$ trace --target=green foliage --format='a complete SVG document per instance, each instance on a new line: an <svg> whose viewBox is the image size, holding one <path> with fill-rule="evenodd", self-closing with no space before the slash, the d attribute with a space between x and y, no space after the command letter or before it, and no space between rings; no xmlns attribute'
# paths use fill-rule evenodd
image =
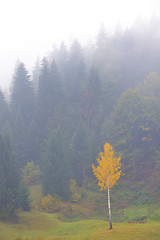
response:
<svg viewBox="0 0 160 240"><path fill-rule="evenodd" d="M137 180L145 176L144 164L146 169L152 168L156 163L156 159L158 159L159 146L158 144L159 140L159 136L158 134L160 127L158 119L160 115L159 107L159 100L154 97L146 96L141 95L141 88L135 90L128 90L122 94L118 101L117 105L112 113L105 123L102 132L103 138L109 139L116 149L122 153L122 163L125 169L125 173L132 175L136 181ZM143 91L145 91L145 82L143 86Z"/></svg>
<svg viewBox="0 0 160 240"><path fill-rule="evenodd" d="M119 210L117 214L118 215L119 215L119 221L130 222L139 222L154 221L158 221L160 220L160 216L159 205L157 204L151 204L147 205L139 205L137 206L133 205L129 207L124 209L125 210ZM114 213L115 215L116 217L116 213ZM120 213L120 215L118 214Z"/></svg>
<svg viewBox="0 0 160 240"><path fill-rule="evenodd" d="M27 70L26 69L24 64L22 63L20 63L16 69L13 82L12 84L11 99L11 110L14 115L11 116L16 118L16 114L19 112L23 118L23 119L26 123L28 120L32 120L29 118L32 116L34 109L34 96L33 92L32 83L29 79L30 77Z"/></svg>
<svg viewBox="0 0 160 240"><path fill-rule="evenodd" d="M32 160L32 162L28 162L24 169L22 170L23 176L23 178L26 184L30 185L38 183L40 179L40 170L39 165L35 165L33 162Z"/></svg>
<svg viewBox="0 0 160 240"><path fill-rule="evenodd" d="M29 193L30 195L28 187L23 180L22 182L21 180L19 188L19 193L18 197L19 205L24 211L28 211L30 210L30 206Z"/></svg>
<svg viewBox="0 0 160 240"><path fill-rule="evenodd" d="M63 198L64 199L69 199L70 192L69 187L69 179L70 181L69 174L69 159L67 147L67 143L65 137L62 132L61 129L55 129L57 130L53 130L49 139L46 144L44 156L43 154L43 165L42 178L43 190L45 195L50 194L57 194Z"/></svg>
<svg viewBox="0 0 160 240"><path fill-rule="evenodd" d="M89 133L89 130L85 123L82 121L80 121L79 125L73 135L71 141L71 145L70 150L71 148L71 165L73 174L73 178L75 179L78 184L78 185L82 185L85 178L89 173L91 166L92 147L91 146L91 137Z"/></svg>
<svg viewBox="0 0 160 240"><path fill-rule="evenodd" d="M0 89L0 113L1 111L0 118L0 133L1 133L5 130L7 123L8 125L9 115L9 110L8 105L5 99L4 94Z"/></svg>
<svg viewBox="0 0 160 240"><path fill-rule="evenodd" d="M79 202L79 201L81 198L81 194L77 185L76 181L73 179L71 179L70 182L70 190L72 194L72 198L71 198L73 202Z"/></svg>
<svg viewBox="0 0 160 240"><path fill-rule="evenodd" d="M25 210L29 210L30 208L28 199L29 195L28 189L25 185L21 180L20 176L16 168L15 161L12 151L9 138L7 137L0 136L0 174L1 178L0 185L0 217L3 218L13 216L15 215L16 211L19 207Z"/></svg>
<svg viewBox="0 0 160 240"><path fill-rule="evenodd" d="M0 217L4 217L13 216L16 210L19 206L19 186L20 180L16 169L13 155L11 147L9 138L7 137L0 136L0 174L1 178L0 185Z"/></svg>
<svg viewBox="0 0 160 240"><path fill-rule="evenodd" d="M159 97L160 87L160 77L158 73L156 72L150 72L147 76L145 80L144 79L144 83L140 85L140 90L142 94L142 95L153 98L159 98L160 96Z"/></svg>
<svg viewBox="0 0 160 240"><path fill-rule="evenodd" d="M33 90L32 82L30 80L30 76L29 76L24 64L20 63L16 69L15 72L14 76L11 90L10 105L10 119L12 133L11 138L15 151L15 155L17 160L17 164L19 168L24 166L27 163L28 159L31 159L30 152L30 147L29 130L30 124L33 118L33 116L35 109L35 98Z"/></svg>
<svg viewBox="0 0 160 240"><path fill-rule="evenodd" d="M152 30L150 22L141 29L142 23L129 29L123 33L119 28L113 36L109 37L103 25L97 37L97 44L90 44L84 47L76 40L67 48L64 43L41 62L41 66L38 65L32 77L34 84L36 80L36 89L33 89L32 81L23 63L19 64L15 71L10 94L9 108L4 93L0 90L0 133L5 132L10 133L15 155L16 169L18 173L27 165L28 161L34 160L28 166L30 173L25 172L25 180L32 184L39 181L39 172L37 164L39 164L43 177L43 190L46 195L55 193L60 195L64 199L70 199L70 179L74 178L78 186L83 186L84 179L93 177L91 165L96 163L96 156L106 141L111 143L118 152L122 153L122 168L125 173L124 184L123 194L118 193L122 200L121 206L127 204L130 200L135 204L140 204L158 201L160 194L160 149L159 145L160 139L160 99L159 95L160 89L159 62L159 44L157 34L159 34L159 21L155 20L154 28ZM25 200L22 195L27 196L27 190L23 187L24 192L19 199ZM9 173L11 167L6 166ZM129 186L132 186L129 192ZM142 194L140 194L140 185Z"/></svg>

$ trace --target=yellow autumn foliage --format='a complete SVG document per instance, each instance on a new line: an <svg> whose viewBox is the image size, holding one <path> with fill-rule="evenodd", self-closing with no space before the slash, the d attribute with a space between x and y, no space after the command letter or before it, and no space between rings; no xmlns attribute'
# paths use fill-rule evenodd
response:
<svg viewBox="0 0 160 240"><path fill-rule="evenodd" d="M98 181L98 184L101 188L101 190L104 190L108 188L109 185L110 189L116 182L120 177L121 173L121 164L120 162L121 158L120 156L116 156L112 146L107 142L106 142L104 146L104 152L99 153L99 158L97 158L97 167L95 167L92 163L93 172L96 177Z"/></svg>
<svg viewBox="0 0 160 240"><path fill-rule="evenodd" d="M58 200L57 200L54 198L49 194L46 196L42 196L39 200L36 206L35 205L35 209L43 212L52 213L57 212L63 208L65 207L65 205L62 201Z"/></svg>

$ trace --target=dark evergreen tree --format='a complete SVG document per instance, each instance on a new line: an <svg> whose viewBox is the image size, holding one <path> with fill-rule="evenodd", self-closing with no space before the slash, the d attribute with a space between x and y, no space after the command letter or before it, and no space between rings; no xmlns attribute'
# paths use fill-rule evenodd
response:
<svg viewBox="0 0 160 240"><path fill-rule="evenodd" d="M29 76L27 71L23 63L20 63L16 71L12 85L11 94L10 106L11 116L12 138L14 146L14 148L19 167L22 167L30 160L29 145L28 133L33 116L35 108L35 101L33 89L31 81L29 80Z"/></svg>
<svg viewBox="0 0 160 240"><path fill-rule="evenodd" d="M20 63L16 70L13 81L11 91L11 99L10 103L12 116L14 119L18 113L20 113L24 120L24 124L25 122L28 126L30 120L32 119L34 110L34 98L32 82L30 80L30 76L29 76L24 64L22 63Z"/></svg>
<svg viewBox="0 0 160 240"><path fill-rule="evenodd" d="M19 185L18 199L18 203L21 208L25 211L29 211L31 206L30 207L31 200L29 198L30 194L29 189L26 183L22 180Z"/></svg>
<svg viewBox="0 0 160 240"><path fill-rule="evenodd" d="M56 60L57 66L59 71L62 78L62 82L65 84L66 77L68 66L69 55L68 50L64 42L61 43L63 44L61 44L58 52L57 52L55 60Z"/></svg>
<svg viewBox="0 0 160 240"><path fill-rule="evenodd" d="M68 66L68 71L66 75L66 91L68 98L69 102L72 102L72 104L76 105L79 101L86 84L86 69L84 61L83 56L82 48L80 44L77 40L75 40L72 45L70 51L70 56Z"/></svg>
<svg viewBox="0 0 160 240"><path fill-rule="evenodd" d="M37 95L37 100L36 111L32 125L30 129L31 145L32 159L35 163L39 163L40 162L40 158L45 140L46 140L49 133L50 124L52 120L52 119L56 113L56 109L58 109L63 99L63 92L59 74L54 60L53 60L50 65L45 57L42 61L41 72L39 78L39 85Z"/></svg>
<svg viewBox="0 0 160 240"><path fill-rule="evenodd" d="M35 65L33 69L32 76L32 80L35 92L36 94L38 90L39 81L40 71L40 67L39 58L37 58L37 62L36 60Z"/></svg>
<svg viewBox="0 0 160 240"><path fill-rule="evenodd" d="M44 121L45 123L49 123L48 122L53 115L54 111L55 111L56 107L60 102L62 98L62 88L60 80L60 78L56 65L55 61L53 60L49 66L49 64L46 58L44 58L42 62L41 73L39 79L38 95L37 104L37 110L41 116L41 121ZM44 120L42 119L45 118Z"/></svg>
<svg viewBox="0 0 160 240"><path fill-rule="evenodd" d="M71 142L71 166L73 174L73 177L79 185L82 185L83 184L83 180L86 178L90 168L91 168L92 158L92 150L90 133L88 128L83 121L80 121L79 125L77 128L77 129L73 135Z"/></svg>
<svg viewBox="0 0 160 240"><path fill-rule="evenodd" d="M99 110L100 96L100 90L101 84L97 71L93 68L92 68L89 74L88 80L85 87L80 99L79 106L80 113L81 117L88 127L91 128L95 127L95 121L99 114Z"/></svg>
<svg viewBox="0 0 160 240"><path fill-rule="evenodd" d="M5 131L6 128L9 120L9 112L8 105L5 99L3 92L0 90L0 114L1 112L0 117L0 132L1 134L4 130Z"/></svg>
<svg viewBox="0 0 160 240"><path fill-rule="evenodd" d="M59 105L63 99L63 90L60 76L57 68L56 63L54 59L52 59L50 66L50 80L51 82L50 91L52 91L52 94L51 92L53 99L52 101L54 104L55 110L58 104Z"/></svg>
<svg viewBox="0 0 160 240"><path fill-rule="evenodd" d="M13 216L15 213L18 207L22 207L22 203L19 198L22 190L20 187L21 184L20 177L17 170L15 163L11 146L10 141L8 137L4 137L0 134L0 174L1 178L0 185L0 217L6 217ZM28 195L25 195L25 199L26 205L28 200Z"/></svg>
<svg viewBox="0 0 160 240"><path fill-rule="evenodd" d="M43 156L41 169L42 173L43 188L44 194L57 194L63 198L64 199L68 199L69 197L69 188L70 172L70 167L68 151L69 144L63 133L61 129L57 129L52 131L52 133L49 139L46 144L45 151Z"/></svg>

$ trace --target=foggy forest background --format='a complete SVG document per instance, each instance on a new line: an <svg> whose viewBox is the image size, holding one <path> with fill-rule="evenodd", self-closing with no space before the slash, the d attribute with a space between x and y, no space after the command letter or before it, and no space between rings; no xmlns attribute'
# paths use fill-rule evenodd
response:
<svg viewBox="0 0 160 240"><path fill-rule="evenodd" d="M91 165L95 163L99 152L103 150L103 146L106 141L113 145L115 150L122 154L122 168L123 174L117 187L123 192L121 199L125 199L123 203L157 203L160 196L160 28L160 19L154 17L147 22L139 20L129 28L123 31L119 26L111 36L102 24L95 43L91 42L82 46L76 38L70 46L63 43L52 51L33 66L33 75L29 75L24 63L19 63L15 69L9 95L6 96L1 89L0 94L0 174L1 178L0 187L0 214L2 215L8 211L12 213L18 207L29 208L26 200L27 190L21 182L22 169L30 162L40 166L42 187L44 195L51 194L57 194L64 200L68 200L70 196L70 179L74 179L78 186L82 186L87 179L95 180Z"/></svg>

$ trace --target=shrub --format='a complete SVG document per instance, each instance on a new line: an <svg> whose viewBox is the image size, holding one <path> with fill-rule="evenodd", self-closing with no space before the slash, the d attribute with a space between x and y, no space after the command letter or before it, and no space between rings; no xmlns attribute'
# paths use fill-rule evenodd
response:
<svg viewBox="0 0 160 240"><path fill-rule="evenodd" d="M24 169L22 170L23 174L23 178L26 184L31 185L36 183L39 182L40 178L40 172L39 165L35 165L33 162L32 160L32 162L28 162Z"/></svg>
<svg viewBox="0 0 160 240"><path fill-rule="evenodd" d="M73 179L71 179L70 182L70 190L72 194L72 201L74 202L78 202L81 198L81 193L79 193L79 189L75 180Z"/></svg>
<svg viewBox="0 0 160 240"><path fill-rule="evenodd" d="M39 199L38 203L35 208L40 211L46 212L49 213L57 212L61 210L65 205L61 200L56 200L58 199L54 198L49 194L46 196L44 196Z"/></svg>

